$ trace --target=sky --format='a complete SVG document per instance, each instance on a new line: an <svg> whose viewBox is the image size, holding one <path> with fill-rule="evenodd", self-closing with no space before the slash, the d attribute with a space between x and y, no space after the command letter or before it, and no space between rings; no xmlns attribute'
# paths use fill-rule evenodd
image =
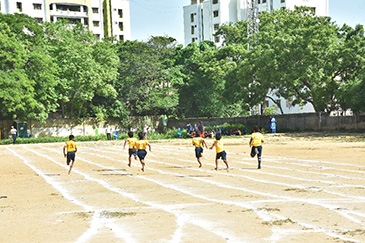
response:
<svg viewBox="0 0 365 243"><path fill-rule="evenodd" d="M132 40L146 41L151 36L168 36L177 39L179 44L184 44L183 8L183 6L189 5L192 2L189 0L130 0L131 20L131 30ZM329 0L329 12L331 19L341 26L345 23L353 27L357 24L365 25L365 0Z"/></svg>

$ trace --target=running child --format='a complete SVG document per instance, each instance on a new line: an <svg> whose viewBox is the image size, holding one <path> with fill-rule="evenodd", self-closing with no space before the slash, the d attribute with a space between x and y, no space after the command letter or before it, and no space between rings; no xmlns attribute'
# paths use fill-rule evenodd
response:
<svg viewBox="0 0 365 243"><path fill-rule="evenodd" d="M202 166L202 162L201 164L200 158L202 157L203 149L203 144L208 149L207 145L203 138L201 137L200 136L200 132L198 131L196 132L196 136L197 137L193 138L192 143L195 147L195 153L197 160L199 164L199 168L203 167Z"/></svg>
<svg viewBox="0 0 365 243"><path fill-rule="evenodd" d="M218 160L221 158L226 165L227 172L229 172L229 167L228 162L226 158L226 153L223 146L223 142L219 139L221 139L221 134L217 133L213 145L209 148L212 149L215 145L216 151L216 159L215 164L216 162L216 166L215 170L218 170Z"/></svg>
<svg viewBox="0 0 365 243"><path fill-rule="evenodd" d="M124 150L127 143L129 144L129 151L128 149L129 157L129 161L128 166L131 167L131 165L132 155L133 155L135 160L137 160L137 150L135 146L135 143L137 139L133 137L134 133L131 131L129 131L128 134L129 138L125 140L124 147L123 145L123 150Z"/></svg>
<svg viewBox="0 0 365 243"><path fill-rule="evenodd" d="M144 160L146 155L147 155L146 147L148 146L149 147L149 151L151 151L151 147L148 141L144 140L144 133L140 132L138 134L139 140L136 140L135 145L137 149L137 155L140 160L140 161L142 165L142 169L141 169L144 173L145 164Z"/></svg>
<svg viewBox="0 0 365 243"><path fill-rule="evenodd" d="M70 167L68 173L69 175L73 167L75 159L75 154L77 151L77 145L75 141L74 140L74 136L72 135L69 136L69 141L66 142L63 148L64 157L67 158L67 165L70 165ZM67 150L67 155L66 153ZM70 164L71 161L71 165Z"/></svg>
<svg viewBox="0 0 365 243"><path fill-rule="evenodd" d="M263 135L258 131L260 131L258 127L256 125L253 130L255 130L254 131L251 136L250 143L249 141L249 146L252 147L251 152L251 154L250 154L252 158L256 156L257 154L258 164L258 169L261 169L261 162L262 148L262 144L264 141Z"/></svg>

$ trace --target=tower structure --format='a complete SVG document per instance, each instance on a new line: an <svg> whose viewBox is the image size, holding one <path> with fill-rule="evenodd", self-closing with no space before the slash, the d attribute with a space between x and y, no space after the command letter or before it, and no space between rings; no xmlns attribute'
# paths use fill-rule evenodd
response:
<svg viewBox="0 0 365 243"><path fill-rule="evenodd" d="M249 50L254 47L257 41L256 33L257 34L259 30L259 19L258 15L259 13L258 4L258 0L246 0L247 2L247 35L248 39L247 48Z"/></svg>

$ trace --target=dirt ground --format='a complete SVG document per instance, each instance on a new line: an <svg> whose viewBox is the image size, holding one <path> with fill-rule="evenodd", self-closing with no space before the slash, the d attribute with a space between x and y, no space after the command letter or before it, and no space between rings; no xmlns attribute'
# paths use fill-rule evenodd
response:
<svg viewBox="0 0 365 243"><path fill-rule="evenodd" d="M249 137L239 138L222 138L231 170L228 174L221 160L218 171L214 170L215 150L204 150L203 167L198 168L190 138L165 141L150 141L153 151L148 153L146 159L147 167L145 172L140 171L140 163L133 159L131 168L127 166L128 158L127 151L122 151L123 141L78 143L75 168L67 175L68 168L62 154L62 144L9 145L0 147L0 242L288 242L365 242L365 141L352 136L326 137L285 137L281 135L265 135L261 170L257 170L257 159L249 156ZM208 146L212 145L213 139L207 139Z"/></svg>

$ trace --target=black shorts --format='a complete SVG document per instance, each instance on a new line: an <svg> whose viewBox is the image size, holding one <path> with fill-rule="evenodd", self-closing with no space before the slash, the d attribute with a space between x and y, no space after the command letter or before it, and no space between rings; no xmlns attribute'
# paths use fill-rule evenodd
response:
<svg viewBox="0 0 365 243"><path fill-rule="evenodd" d="M75 152L67 152L67 163L69 163L71 161L75 161Z"/></svg>
<svg viewBox="0 0 365 243"><path fill-rule="evenodd" d="M251 153L251 157L253 157L257 154L258 157L261 157L262 151L262 147L261 145L259 146L252 146Z"/></svg>
<svg viewBox="0 0 365 243"><path fill-rule="evenodd" d="M129 154L129 156L133 156L132 155L136 156L137 154L137 150L135 147L134 149L130 149L128 150Z"/></svg>
<svg viewBox="0 0 365 243"><path fill-rule="evenodd" d="M196 146L195 151L196 158L200 158L202 153L203 153L203 148L201 147L197 147Z"/></svg>
<svg viewBox="0 0 365 243"><path fill-rule="evenodd" d="M216 159L220 159L221 158L223 160L227 160L226 157L226 152L224 151L221 152L216 154Z"/></svg>
<svg viewBox="0 0 365 243"><path fill-rule="evenodd" d="M147 151L143 149L142 150L138 150L137 153L137 155L140 160L144 159L147 154Z"/></svg>

